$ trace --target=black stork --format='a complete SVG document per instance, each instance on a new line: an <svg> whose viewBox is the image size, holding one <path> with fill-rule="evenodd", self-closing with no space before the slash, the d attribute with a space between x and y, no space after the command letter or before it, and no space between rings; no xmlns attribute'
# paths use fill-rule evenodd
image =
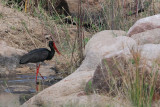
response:
<svg viewBox="0 0 160 107"><path fill-rule="evenodd" d="M36 63L36 70L37 68L36 77L36 84L38 84L37 80L38 72L43 79L44 79L43 77L39 72L40 64L37 64L46 60L51 60L53 57L55 53L55 50L60 56L60 53L57 48L54 41L49 41L49 46L51 50L49 50L45 48L41 48L32 50L26 54L24 55L20 58L20 62L18 63L23 64L32 63Z"/></svg>

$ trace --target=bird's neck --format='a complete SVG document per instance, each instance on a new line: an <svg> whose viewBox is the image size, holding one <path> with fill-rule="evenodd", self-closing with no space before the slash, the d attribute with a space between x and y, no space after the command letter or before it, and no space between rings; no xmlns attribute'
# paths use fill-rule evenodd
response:
<svg viewBox="0 0 160 107"><path fill-rule="evenodd" d="M50 47L51 51L49 52L54 53L55 53L55 49L51 46Z"/></svg>
<svg viewBox="0 0 160 107"><path fill-rule="evenodd" d="M55 53L55 51L53 47L50 47L51 51L50 49L50 54L48 55L47 60L51 60Z"/></svg>

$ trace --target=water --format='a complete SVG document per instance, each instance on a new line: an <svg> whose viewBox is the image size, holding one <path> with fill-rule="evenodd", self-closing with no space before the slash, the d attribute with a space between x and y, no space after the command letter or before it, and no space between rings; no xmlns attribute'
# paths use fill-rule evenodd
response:
<svg viewBox="0 0 160 107"><path fill-rule="evenodd" d="M39 85L36 85L35 80L35 74L26 74L24 75L18 75L14 77L12 77L0 78L0 107L17 107L17 106L22 104L30 98L39 92L48 87L56 82L55 80L54 82L54 77L44 77L44 81L40 76L38 77ZM47 82L47 80L53 80L51 84L51 82Z"/></svg>

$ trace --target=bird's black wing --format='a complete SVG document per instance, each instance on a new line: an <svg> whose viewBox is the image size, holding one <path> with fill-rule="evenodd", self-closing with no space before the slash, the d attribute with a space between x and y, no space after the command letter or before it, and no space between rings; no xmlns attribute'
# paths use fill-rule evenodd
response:
<svg viewBox="0 0 160 107"><path fill-rule="evenodd" d="M40 49L35 49L26 54L22 56L20 60L20 64L33 63L41 62L47 59L47 58L49 54L49 50L45 48L38 48Z"/></svg>

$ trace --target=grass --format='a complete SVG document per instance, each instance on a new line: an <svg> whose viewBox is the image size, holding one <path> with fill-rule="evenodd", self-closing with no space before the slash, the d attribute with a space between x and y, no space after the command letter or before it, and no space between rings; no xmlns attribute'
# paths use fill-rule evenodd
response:
<svg viewBox="0 0 160 107"><path fill-rule="evenodd" d="M155 89L155 83L157 79L157 76L158 70L156 71L147 71L147 73L148 73L150 74L146 74L146 69L146 65L142 65L144 66L140 69L139 70L140 63L140 59L139 52L133 53L132 52L134 63L132 64L136 66L136 67L133 73L134 75L132 80L131 78L129 84L130 86L129 91L129 95L131 100L136 107L150 107L152 106L152 102Z"/></svg>
<svg viewBox="0 0 160 107"><path fill-rule="evenodd" d="M105 66L107 69L107 71L103 69L102 70L103 73L108 72L104 77L102 75L102 78L105 78L101 81L107 81L104 83L108 84L109 90L109 92L102 90L103 88L99 90L103 91L103 95L105 93L107 93L107 95L112 96L116 94L117 97L119 95L126 99L130 99L130 100L135 107L152 107L154 98L153 98L157 90L156 89L158 70L158 68L156 68L157 63L153 63L153 64L152 68L148 70L146 62L143 62L140 55L140 51L132 51L134 50L131 51L132 57L130 60L123 59L125 58L120 59L116 58L113 58L112 62L104 62ZM107 64L111 63L115 66L111 66ZM119 81L121 85L117 85L117 81L119 84ZM106 85L102 82L102 85Z"/></svg>
<svg viewBox="0 0 160 107"><path fill-rule="evenodd" d="M0 19L4 18L3 17L3 14L1 12L0 14Z"/></svg>
<svg viewBox="0 0 160 107"><path fill-rule="evenodd" d="M91 17L93 16L87 7L83 7L85 11L86 12L81 13L82 17L83 15L83 13L87 16L89 17L82 21L82 23L88 25L89 25L87 29L89 32L97 32L101 31L105 29L118 29L127 31L134 23L134 22L140 18L152 15L157 14L159 9L156 6L157 3L158 5L158 1L153 0L153 2L149 1L145 1L143 5L145 10L142 12L138 13L138 15L135 15L135 11L134 7L136 7L136 2L131 3L130 6L130 8L127 4L125 9L123 3L119 0L105 0L105 2L101 4L100 3L100 8L102 8L102 10L97 12L95 16L97 17ZM52 0L44 1L46 0L40 0L37 2L36 2L28 0L27 11L28 13L33 15L37 15L37 11L35 14L36 8L40 8L37 10L41 13L42 13L41 10L45 11L47 16L48 14L55 22L60 21L63 25L63 19L67 18L68 16L66 18L66 14L69 15L68 11L66 12L68 13L64 14L61 14L65 12L59 12L59 10L57 8L57 4L60 4L60 1ZM25 3L20 0L13 0L11 3L10 0L2 0L5 4L23 11L25 10ZM73 17L73 21L77 23L78 21L79 20L75 17ZM60 9L64 11L65 11L69 9L67 7L63 9ZM92 9L96 9L96 7L92 6ZM143 6L140 5L139 8L143 7ZM142 2L142 0L139 1Z"/></svg>
<svg viewBox="0 0 160 107"><path fill-rule="evenodd" d="M72 28L73 27L73 29L76 29L76 27L74 27L67 24L65 24L63 20L66 16L58 14L54 9L54 8L51 3L50 6L50 8L52 8L55 14L53 16L48 13L50 12L45 10L47 9L43 7L45 5L45 1L42 0L38 2L36 7L33 7L32 8L33 2L32 2L29 0L28 1L28 2L30 5L27 6L31 6L31 8L26 11L29 12L25 15L31 15L34 17L38 17L41 22L41 23L48 32L46 32L52 36L50 37L59 44L59 47L58 47L63 56L59 59L58 60L56 56L55 58L56 62L59 66L57 67L62 69L60 70L66 72L64 74L65 76L75 71L75 70L79 64L78 54L77 48L78 50L78 46L75 34L71 37L70 33ZM21 23L24 30L29 34L25 35L30 39L34 46L32 47L37 47L37 44L36 44L32 34L28 29L28 25L26 22L22 21ZM18 10L19 8L19 7L17 8L17 4L20 4L24 6L24 2L20 2L15 0L11 2L8 0L6 1L2 0L4 4L12 8L14 8ZM22 13L24 11L24 7L23 7L22 11L21 9ZM65 71L70 71L68 73ZM88 40L84 41L87 42L87 41ZM61 65L58 64L62 63L61 64Z"/></svg>
<svg viewBox="0 0 160 107"><path fill-rule="evenodd" d="M135 107L152 107L156 100L156 95L159 95L159 85L158 87L159 82L158 78L159 78L158 74L159 64L160 63L152 61L152 65L150 68L147 64L146 60L141 56L140 55L141 51L137 50L130 50L131 54L130 58L128 59L122 56L116 56L108 59L104 59L100 65L97 68L94 75L93 79L89 81L86 85L85 92L90 95L94 93L98 93L97 94L109 96L111 98L121 97L120 98L120 99L124 99L124 101L130 101L132 106Z"/></svg>

